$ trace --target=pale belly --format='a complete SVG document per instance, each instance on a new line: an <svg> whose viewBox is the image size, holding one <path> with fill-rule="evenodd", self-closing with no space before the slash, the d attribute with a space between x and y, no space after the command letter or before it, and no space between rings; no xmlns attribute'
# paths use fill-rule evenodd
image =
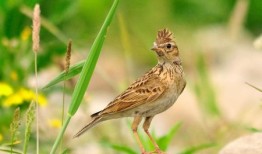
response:
<svg viewBox="0 0 262 154"><path fill-rule="evenodd" d="M157 114L161 113L165 111L173 105L176 101L178 97L178 96L174 91L173 93L166 95L162 96L162 98L157 100L158 101L152 102L150 103L152 104L146 105L141 109L141 112L140 112L143 117L146 117L153 116Z"/></svg>
<svg viewBox="0 0 262 154"><path fill-rule="evenodd" d="M153 102L148 103L137 107L128 111L118 113L115 118L124 117L134 117L138 115L143 116L141 117L145 117L154 116L155 115L163 112L172 106L176 101L179 95L178 94L176 90L177 89L172 89L172 92L170 89L170 91L166 93L160 98Z"/></svg>

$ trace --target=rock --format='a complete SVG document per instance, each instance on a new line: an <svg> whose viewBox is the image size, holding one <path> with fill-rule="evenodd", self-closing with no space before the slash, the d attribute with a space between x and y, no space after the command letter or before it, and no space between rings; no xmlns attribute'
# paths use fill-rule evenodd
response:
<svg viewBox="0 0 262 154"><path fill-rule="evenodd" d="M256 133L242 137L239 138L227 144L219 153L220 154L262 154L262 133Z"/></svg>

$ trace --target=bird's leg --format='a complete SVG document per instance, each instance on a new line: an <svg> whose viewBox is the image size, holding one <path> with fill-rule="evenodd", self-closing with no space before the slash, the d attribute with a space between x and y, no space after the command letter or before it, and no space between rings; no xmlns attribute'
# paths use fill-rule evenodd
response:
<svg viewBox="0 0 262 154"><path fill-rule="evenodd" d="M144 120L143 128L145 132L148 136L153 144L155 148L155 151L153 153L163 154L165 153L161 151L158 145L151 135L148 130L150 126L151 122L153 118L153 116L149 117L146 117L145 122Z"/></svg>
<svg viewBox="0 0 262 154"><path fill-rule="evenodd" d="M142 119L142 117L140 116L135 116L134 120L132 124L132 130L136 140L139 145L140 149L142 153L142 154L146 154L146 152L144 148L137 132L137 128Z"/></svg>

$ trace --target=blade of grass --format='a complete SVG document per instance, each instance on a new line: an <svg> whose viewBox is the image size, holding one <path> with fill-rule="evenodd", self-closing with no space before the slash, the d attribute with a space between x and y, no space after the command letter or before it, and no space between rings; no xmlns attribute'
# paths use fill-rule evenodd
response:
<svg viewBox="0 0 262 154"><path fill-rule="evenodd" d="M217 98L216 97L216 93L209 76L209 74L206 62L205 63L205 58L203 54L199 52L197 59L197 70L198 80L195 85L194 90L195 88L195 93L197 97L200 107L203 109L204 113L208 114L214 117L219 117L221 116L221 112L218 106Z"/></svg>
<svg viewBox="0 0 262 154"><path fill-rule="evenodd" d="M52 80L45 86L41 89L45 89L50 87L62 81L70 79L80 73L82 69L84 64L85 64L85 60L78 62L77 64L73 65L69 68L68 72L64 71L62 72L56 77Z"/></svg>
<svg viewBox="0 0 262 154"><path fill-rule="evenodd" d="M84 60L75 64L68 69L68 73L67 73L64 71L62 72L58 75L52 80L48 83L42 88L44 90L53 86L57 84L62 81L68 80L79 74L81 71L85 62L85 60ZM120 90L116 87L116 85L111 82L112 79L110 75L107 74L98 67L96 71L108 84L112 86L112 88L116 90L116 91Z"/></svg>
<svg viewBox="0 0 262 154"><path fill-rule="evenodd" d="M102 141L102 145L109 147L115 150L115 151L122 152L128 154L137 154L137 152L133 150L133 149L129 147L124 145L120 145L111 143L108 141Z"/></svg>
<svg viewBox="0 0 262 154"><path fill-rule="evenodd" d="M246 129L251 132L262 132L262 129L260 129L253 127L247 126Z"/></svg>
<svg viewBox="0 0 262 154"><path fill-rule="evenodd" d="M162 150L166 151L171 142L173 138L174 137L181 126L182 124L183 123L179 122L174 126L173 126L167 134L161 137L157 140L157 142L159 146Z"/></svg>
<svg viewBox="0 0 262 154"><path fill-rule="evenodd" d="M116 11L117 6L119 2L119 0L114 0L113 4L96 38L90 50L90 52L85 63L81 72L80 76L73 93L71 103L69 107L68 113L64 124L58 135L50 153L54 154L60 142L69 123L71 119L71 118L76 112L79 107L82 100L85 92L87 88L92 75L102 47L103 43L104 42L107 30L111 22Z"/></svg>
<svg viewBox="0 0 262 154"><path fill-rule="evenodd" d="M132 56L131 43L129 34L130 34L127 29L127 28L124 18L122 14L118 14L118 19L120 31L121 37L121 43L123 47L124 51L124 56L127 70L128 76L128 82L129 82L133 81L133 77L132 74L134 74L133 71L134 70L133 65L131 58Z"/></svg>
<svg viewBox="0 0 262 154"><path fill-rule="evenodd" d="M205 143L207 144L203 144L196 146L188 147L190 148L186 149L179 153L180 154L193 154L199 151L204 150L208 148L210 148L216 146L216 144L212 143Z"/></svg>
<svg viewBox="0 0 262 154"><path fill-rule="evenodd" d="M255 86L247 82L246 83L246 84L255 89L259 91L260 92L262 92L262 89L258 88Z"/></svg>
<svg viewBox="0 0 262 154"><path fill-rule="evenodd" d="M149 138L144 132L145 131L139 130L138 133L143 146L144 146L145 150L149 150L150 151L154 150L154 145L153 144ZM154 138L155 138L154 131L153 134L151 133Z"/></svg>
<svg viewBox="0 0 262 154"><path fill-rule="evenodd" d="M32 124L35 118L35 110L36 106L35 102L32 101L30 104L30 105L26 113L26 126L24 139L23 152L25 154L27 153L27 151L29 143L30 136Z"/></svg>
<svg viewBox="0 0 262 154"><path fill-rule="evenodd" d="M134 71L133 70L132 61L131 63L130 56L131 55L130 50L131 50L129 38L127 28L126 30L126 25L122 16L123 15L119 15L118 18L119 22L119 26L121 35L121 41L123 45L124 51L125 61L127 66L128 74L130 74L129 77L128 81L131 81L132 77L133 78L130 72ZM56 84L62 81L70 79L79 74L81 71L85 62L85 60L83 60L69 68L68 73L67 73L64 71L62 72L52 80L45 85L42 89L45 89L55 85Z"/></svg>

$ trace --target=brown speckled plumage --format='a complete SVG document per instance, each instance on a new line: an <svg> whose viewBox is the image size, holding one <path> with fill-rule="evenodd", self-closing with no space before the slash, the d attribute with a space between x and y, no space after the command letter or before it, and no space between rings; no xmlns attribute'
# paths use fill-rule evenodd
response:
<svg viewBox="0 0 262 154"><path fill-rule="evenodd" d="M149 137L156 148L154 152L161 154L163 153L158 146L148 131L151 121L155 115L160 113L166 110L173 105L177 98L183 91L185 87L186 83L184 78L184 74L180 59L179 54L178 48L172 36L172 33L166 29L158 31L157 37L152 50L156 52L158 56L158 64L145 74L133 83L122 93L118 96L111 102L102 110L90 116L94 119L80 131L75 135L75 138L79 136L87 130L92 127L98 123L106 120L124 117L134 117L134 121L132 127L134 134L139 145L141 150L142 154L146 154L144 149L136 132L138 124L141 122L142 118L146 118L143 126L145 131Z"/></svg>

